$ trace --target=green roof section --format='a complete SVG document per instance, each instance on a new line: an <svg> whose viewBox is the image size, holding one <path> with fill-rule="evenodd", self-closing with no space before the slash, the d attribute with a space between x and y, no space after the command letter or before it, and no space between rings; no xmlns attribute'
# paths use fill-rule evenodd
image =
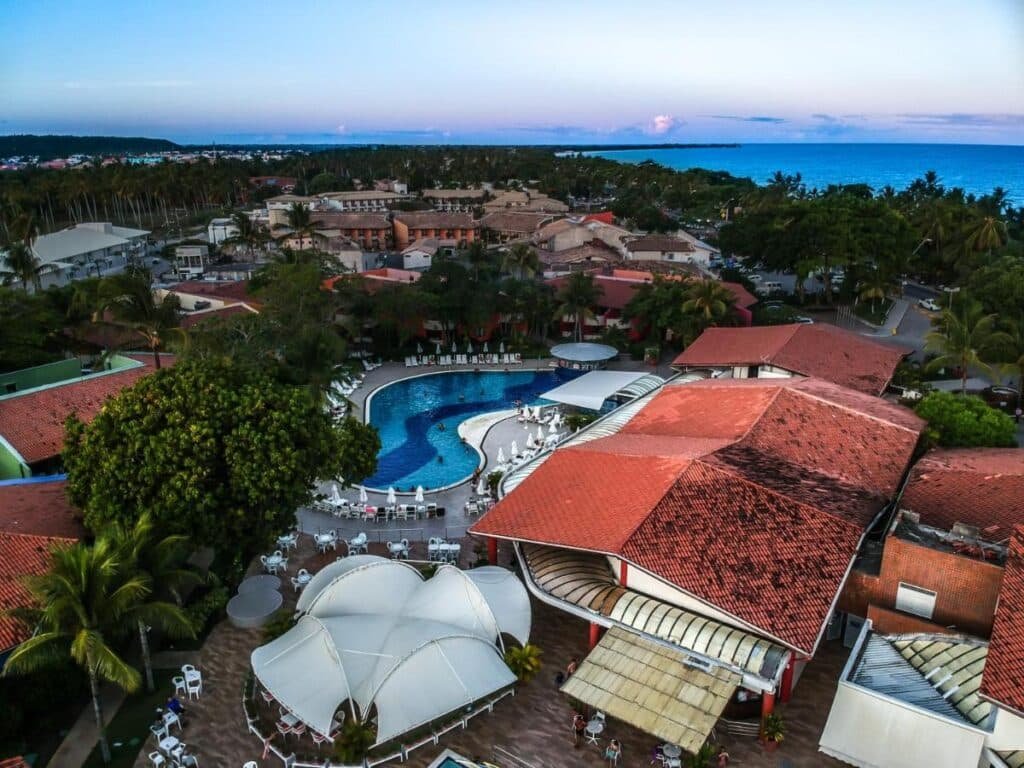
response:
<svg viewBox="0 0 1024 768"><path fill-rule="evenodd" d="M104 359L101 369L84 368L79 358L70 358L46 364L4 373L0 373L0 399L54 386L59 386L81 380L89 376L136 367L143 364L138 361L122 355L114 354Z"/></svg>

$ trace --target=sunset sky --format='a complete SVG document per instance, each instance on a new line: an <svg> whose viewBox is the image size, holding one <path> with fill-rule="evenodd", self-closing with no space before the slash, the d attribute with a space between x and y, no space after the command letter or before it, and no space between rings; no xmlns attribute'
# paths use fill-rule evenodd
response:
<svg viewBox="0 0 1024 768"><path fill-rule="evenodd" d="M1024 144L1024 2L1009 0L804 1L662 2L423 2L334 0L330 2L152 2L0 0L4 34L0 52L0 133L43 132L158 136L184 141L460 143L464 142L550 143L897 141Z"/></svg>

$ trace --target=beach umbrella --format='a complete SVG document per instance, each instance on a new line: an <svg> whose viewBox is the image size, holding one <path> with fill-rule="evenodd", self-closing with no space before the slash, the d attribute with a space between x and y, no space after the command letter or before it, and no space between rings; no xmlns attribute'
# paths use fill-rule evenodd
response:
<svg viewBox="0 0 1024 768"><path fill-rule="evenodd" d="M485 342L483 346L483 353L488 355L489 351L489 346L487 342Z"/></svg>
<svg viewBox="0 0 1024 768"><path fill-rule="evenodd" d="M553 416L551 422L552 426L561 426L561 414L556 411Z"/></svg>
<svg viewBox="0 0 1024 768"><path fill-rule="evenodd" d="M416 488L415 501L418 503L422 503L424 500L424 489L422 485L421 485Z"/></svg>
<svg viewBox="0 0 1024 768"><path fill-rule="evenodd" d="M497 456L496 460L498 464L502 464L506 463L506 459L503 447L499 447Z"/></svg>
<svg viewBox="0 0 1024 768"><path fill-rule="evenodd" d="M486 479L482 473L478 481L476 492L478 496L483 496L488 495L488 491L486 481Z"/></svg>
<svg viewBox="0 0 1024 768"><path fill-rule="evenodd" d="M511 456L517 456L519 453L517 441L513 440L511 444L510 453Z"/></svg>
<svg viewBox="0 0 1024 768"><path fill-rule="evenodd" d="M417 354L421 354L423 353L423 349L421 344L417 342L416 348Z"/></svg>
<svg viewBox="0 0 1024 768"><path fill-rule="evenodd" d="M393 505L397 503L396 493L393 486L388 488L387 497L387 502L389 505Z"/></svg>
<svg viewBox="0 0 1024 768"><path fill-rule="evenodd" d="M369 501L368 495L364 486L360 488L359 499L360 503L365 504Z"/></svg>
<svg viewBox="0 0 1024 768"><path fill-rule="evenodd" d="M537 441L541 443L544 441L544 432L542 426L538 426L537 435Z"/></svg>
<svg viewBox="0 0 1024 768"><path fill-rule="evenodd" d="M458 353L457 352L457 348L456 343L453 339L451 351L453 355Z"/></svg>
<svg viewBox="0 0 1024 768"><path fill-rule="evenodd" d="M534 416L535 420L539 421L541 418L541 406L537 405L539 406L535 406L534 411Z"/></svg>
<svg viewBox="0 0 1024 768"><path fill-rule="evenodd" d="M526 448L529 450L535 449L536 443L532 433L529 433L526 440Z"/></svg>
<svg viewBox="0 0 1024 768"><path fill-rule="evenodd" d="M473 346L470 340L467 343L467 354L473 354L474 352Z"/></svg>
<svg viewBox="0 0 1024 768"><path fill-rule="evenodd" d="M557 431L557 426L553 423L551 423L549 427L549 434L555 434Z"/></svg>
<svg viewBox="0 0 1024 768"><path fill-rule="evenodd" d="M505 346L503 340L499 345L499 354L504 354L505 352Z"/></svg>
<svg viewBox="0 0 1024 768"><path fill-rule="evenodd" d="M440 342L437 342L435 348L435 355L441 355L441 347Z"/></svg>

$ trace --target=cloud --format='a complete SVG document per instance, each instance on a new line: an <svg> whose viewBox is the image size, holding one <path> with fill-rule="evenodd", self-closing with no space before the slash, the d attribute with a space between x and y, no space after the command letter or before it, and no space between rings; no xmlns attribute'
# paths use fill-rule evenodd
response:
<svg viewBox="0 0 1024 768"><path fill-rule="evenodd" d="M663 135L682 125L682 121L670 115L656 115L651 120L648 128L648 132L657 135Z"/></svg>
<svg viewBox="0 0 1024 768"><path fill-rule="evenodd" d="M339 124L336 129L336 133L341 134L347 133L347 129L345 124Z"/></svg>
<svg viewBox="0 0 1024 768"><path fill-rule="evenodd" d="M956 126L977 127L1005 127L1024 126L1024 114L953 113L943 114L926 114L907 114L897 115L898 122L914 125Z"/></svg>
<svg viewBox="0 0 1024 768"><path fill-rule="evenodd" d="M516 125L511 130L529 133L539 133L560 136L585 134L591 131L583 126L573 125L549 125L551 126L539 125L534 126L526 125Z"/></svg>
<svg viewBox="0 0 1024 768"><path fill-rule="evenodd" d="M759 123L778 124L788 122L784 118L769 116L750 116L728 115L711 115L711 119L728 120L746 122Z"/></svg>

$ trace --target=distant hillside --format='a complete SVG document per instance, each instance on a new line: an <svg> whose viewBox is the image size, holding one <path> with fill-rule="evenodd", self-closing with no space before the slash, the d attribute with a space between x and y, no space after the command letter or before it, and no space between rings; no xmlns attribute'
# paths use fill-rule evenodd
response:
<svg viewBox="0 0 1024 768"><path fill-rule="evenodd" d="M136 137L82 136L60 135L8 135L0 137L0 157L8 157L17 155L37 156L42 160L64 157L75 154L94 155L116 154L128 152L135 153L168 151L180 149L180 146L168 140Z"/></svg>

